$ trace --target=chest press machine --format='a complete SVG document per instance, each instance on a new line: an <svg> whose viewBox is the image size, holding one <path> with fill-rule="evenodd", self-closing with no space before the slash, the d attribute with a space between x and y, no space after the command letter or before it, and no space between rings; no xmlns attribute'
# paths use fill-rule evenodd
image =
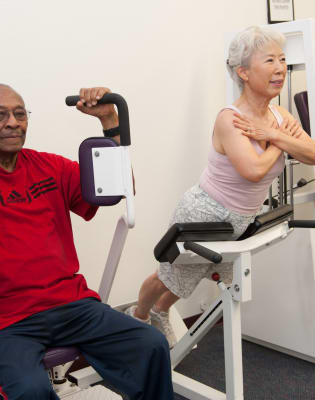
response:
<svg viewBox="0 0 315 400"><path fill-rule="evenodd" d="M135 223L135 215L132 171L129 153L130 140L129 117L127 103L120 95L112 93L104 96L98 102L102 104L116 104L118 112L120 132L120 147L112 139L101 137L92 137L84 140L81 144L79 150L79 159L82 196L88 203L99 206L108 206L117 205L124 197L126 206L126 213L119 218L108 255L104 271L99 288L99 294L103 303L107 303L118 264L122 253L129 229L133 228ZM47 349L43 362L49 373L52 384L59 397L69 400L95 400L101 398L105 400L118 400L122 397L101 385L94 385L103 380L91 366L71 373L70 380L76 384L71 384L65 376L73 362L80 357L80 350L76 347L60 347ZM80 96L70 96L65 99L68 106L75 106Z"/></svg>

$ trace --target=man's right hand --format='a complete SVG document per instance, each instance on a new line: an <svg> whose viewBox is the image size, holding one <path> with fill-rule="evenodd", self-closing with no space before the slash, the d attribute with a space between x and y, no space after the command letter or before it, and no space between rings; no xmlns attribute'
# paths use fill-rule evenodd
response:
<svg viewBox="0 0 315 400"><path fill-rule="evenodd" d="M92 88L80 88L80 99L77 103L76 108L80 111L86 114L99 118L103 127L106 130L118 126L118 117L113 104L98 104L97 101L103 97L106 93L111 93L110 89L103 87L96 87Z"/></svg>

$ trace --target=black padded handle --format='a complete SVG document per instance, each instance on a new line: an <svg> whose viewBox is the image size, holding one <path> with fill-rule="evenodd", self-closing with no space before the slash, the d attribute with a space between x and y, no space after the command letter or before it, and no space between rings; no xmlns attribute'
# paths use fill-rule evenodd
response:
<svg viewBox="0 0 315 400"><path fill-rule="evenodd" d="M128 108L127 104L125 100L121 95L113 93L106 94L100 99L98 101L99 104L116 104L118 111L119 122L120 142L122 146L127 146L131 144L130 136L129 117ZM66 97L65 101L68 106L76 106L77 102L80 100L80 96L76 95L74 96L70 96Z"/></svg>
<svg viewBox="0 0 315 400"><path fill-rule="evenodd" d="M212 262L217 264L221 262L222 260L222 255L211 250L205 247L193 242L185 242L183 246L186 250L190 250L204 258Z"/></svg>
<svg viewBox="0 0 315 400"><path fill-rule="evenodd" d="M315 221L313 220L292 220L288 222L289 227L292 228L315 228Z"/></svg>

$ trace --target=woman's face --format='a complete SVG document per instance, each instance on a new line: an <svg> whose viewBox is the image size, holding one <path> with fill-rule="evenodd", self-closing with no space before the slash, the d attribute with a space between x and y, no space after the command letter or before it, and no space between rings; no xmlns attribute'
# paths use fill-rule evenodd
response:
<svg viewBox="0 0 315 400"><path fill-rule="evenodd" d="M281 47L275 42L270 42L261 50L255 52L250 58L249 67L244 70L245 78L243 78L252 90L266 97L273 98L279 94L283 86L287 70L285 55Z"/></svg>

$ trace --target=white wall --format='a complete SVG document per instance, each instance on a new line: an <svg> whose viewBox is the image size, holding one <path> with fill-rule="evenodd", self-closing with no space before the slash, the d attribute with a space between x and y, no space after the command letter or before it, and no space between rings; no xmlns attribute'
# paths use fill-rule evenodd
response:
<svg viewBox="0 0 315 400"><path fill-rule="evenodd" d="M0 82L11 84L23 95L32 114L26 147L58 153L76 160L78 146L85 137L101 134L101 126L97 121L65 106L64 99L66 95L78 93L79 88L103 85L124 96L129 104L132 141L132 156L137 188L136 203L137 219L136 226L130 234L109 302L115 304L134 299L143 279L155 270L157 264L153 257L153 248L166 229L171 214L182 192L196 182L206 162L210 134L216 114L225 103L224 32L239 30L254 24L265 24L267 20L266 0L215 1L203 0L117 0L113 1L103 0L58 0L51 2L40 0L18 1L2 0L0 4L1 22L0 29L1 47ZM81 269L92 288L97 289L117 218L123 207L101 209L94 221L86 223L74 217L73 222ZM296 18L315 17L315 6L308 0L295 0ZM179 308L184 316L194 313L203 292L194 296L196 302L182 302Z"/></svg>

